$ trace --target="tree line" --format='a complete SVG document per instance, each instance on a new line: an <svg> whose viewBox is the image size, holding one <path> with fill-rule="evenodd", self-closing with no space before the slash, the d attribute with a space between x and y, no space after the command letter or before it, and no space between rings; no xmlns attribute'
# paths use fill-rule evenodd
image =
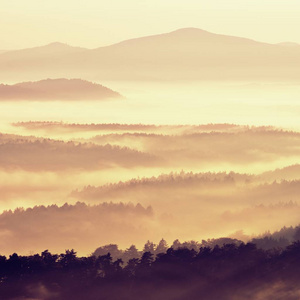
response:
<svg viewBox="0 0 300 300"><path fill-rule="evenodd" d="M0 256L0 291L1 299L132 299L229 299L255 299L255 293L268 293L274 297L264 299L298 299L291 296L300 292L294 289L300 285L300 241L295 241L284 249L277 248L266 250L258 248L254 243L226 244L222 246L202 247L198 250L181 247L176 248L170 247L165 252L154 254L150 251L143 252L141 258L130 258L126 264L119 258L114 260L110 253L98 256L78 257L74 250L67 250L61 254L53 254L46 250L40 254L21 256L15 253L8 257ZM278 289L280 285L284 287L279 290L287 293L284 298L278 298ZM248 298L244 297L245 292Z"/></svg>

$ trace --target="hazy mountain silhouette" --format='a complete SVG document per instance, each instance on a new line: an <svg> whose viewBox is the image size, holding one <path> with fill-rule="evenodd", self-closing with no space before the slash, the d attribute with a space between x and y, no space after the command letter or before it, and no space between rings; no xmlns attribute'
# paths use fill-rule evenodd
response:
<svg viewBox="0 0 300 300"><path fill-rule="evenodd" d="M186 28L167 33L128 40L109 46L91 50L74 48L60 44L52 44L42 47L4 53L0 55L0 78L13 78L18 75L24 78L35 78L39 76L56 76L81 77L103 79L159 79L163 80L178 79L233 80L295 80L300 78L300 53L298 47L284 47L280 45L263 43L244 38L215 34L197 28Z"/></svg>
<svg viewBox="0 0 300 300"><path fill-rule="evenodd" d="M121 95L101 85L78 79L47 79L36 82L25 82L12 85L0 85L0 100L51 100L55 99L64 100L100 100L106 98L112 98L121 97Z"/></svg>
<svg viewBox="0 0 300 300"><path fill-rule="evenodd" d="M278 45L288 47L300 47L300 44L292 42L282 42L277 44Z"/></svg>
<svg viewBox="0 0 300 300"><path fill-rule="evenodd" d="M47 45L36 47L17 50L7 51L2 51L6 53L4 54L3 52L3 59L7 61L8 63L11 61L18 60L29 59L33 60L39 58L44 58L51 57L55 55L69 54L73 53L86 51L87 49L79 47L73 47L66 44L57 42L54 42Z"/></svg>

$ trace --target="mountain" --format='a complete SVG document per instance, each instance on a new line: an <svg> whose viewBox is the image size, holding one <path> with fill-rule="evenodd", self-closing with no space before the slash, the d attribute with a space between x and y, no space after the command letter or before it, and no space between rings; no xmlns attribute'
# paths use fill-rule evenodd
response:
<svg viewBox="0 0 300 300"><path fill-rule="evenodd" d="M8 52L0 55L0 80L7 80L19 75L23 78L52 77L77 77L101 80L240 80L288 81L300 79L300 52L298 47L284 47L280 45L263 43L244 38L216 34L195 28L185 28L168 33L127 40L113 45L90 50L74 48L59 44L65 51L50 53L51 45L39 48L38 55L32 54L37 48L24 50L20 53L14 52Z"/></svg>
<svg viewBox="0 0 300 300"><path fill-rule="evenodd" d="M81 76L66 76L66 74L70 74L70 72L62 67L62 62L67 62L67 58L71 55L88 51L88 49L77 47L73 47L63 43L56 42L43 46L25 49L9 51L5 51L4 53L0 53L0 81L4 82L7 80L14 82L28 80L39 80L42 78L66 78L64 77L73 78L81 78ZM49 72L50 68L56 71ZM71 65L66 67L70 69Z"/></svg>
<svg viewBox="0 0 300 300"><path fill-rule="evenodd" d="M300 44L292 42L282 42L277 44L278 45L288 47L299 47L300 50Z"/></svg>
<svg viewBox="0 0 300 300"><path fill-rule="evenodd" d="M35 82L25 82L12 85L0 85L0 100L100 100L108 98L114 98L121 97L121 95L104 86L79 79L48 79Z"/></svg>
<svg viewBox="0 0 300 300"><path fill-rule="evenodd" d="M0 54L2 54L1 59L5 60L8 62L12 62L15 60L27 60L27 59L31 60L50 57L63 55L75 53L87 51L88 49L77 47L73 47L63 43L55 42L44 46L36 47L25 49L9 51L2 51L5 52Z"/></svg>

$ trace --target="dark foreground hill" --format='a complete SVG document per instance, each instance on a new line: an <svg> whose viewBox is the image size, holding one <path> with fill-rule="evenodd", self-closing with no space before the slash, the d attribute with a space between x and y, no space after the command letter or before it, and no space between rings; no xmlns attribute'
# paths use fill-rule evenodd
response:
<svg viewBox="0 0 300 300"><path fill-rule="evenodd" d="M265 250L259 249L252 243L238 245L234 244L226 244L221 247L217 246L213 248L203 247L198 250L183 248L174 249L170 248L164 253L158 254L155 259L151 252L144 252L141 258L130 259L126 266L122 267L122 260L113 261L110 254L97 257L93 256L78 258L73 250L69 250L59 255L52 254L46 250L40 254L25 256L11 255L8 259L0 255L0 291L1 299L91 299L150 300L154 299L165 300L207 299L238 300L256 299L273 300L294 300L299 299L300 291L300 241L296 241L284 250Z"/></svg>

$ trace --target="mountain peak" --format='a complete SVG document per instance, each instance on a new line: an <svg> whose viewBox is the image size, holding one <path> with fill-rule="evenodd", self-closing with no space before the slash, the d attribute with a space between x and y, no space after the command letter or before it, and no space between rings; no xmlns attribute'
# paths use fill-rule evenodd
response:
<svg viewBox="0 0 300 300"><path fill-rule="evenodd" d="M37 48L40 49L47 49L51 51L80 51L87 50L86 48L78 47L69 45L69 44L58 42L54 42L50 43L40 47Z"/></svg>
<svg viewBox="0 0 300 300"><path fill-rule="evenodd" d="M198 28L192 27L188 27L186 28L181 28L171 32L172 33L176 33L189 34L202 33L209 34L213 34L205 30Z"/></svg>
<svg viewBox="0 0 300 300"><path fill-rule="evenodd" d="M70 47L68 44L59 42L53 42L48 44L45 46L52 47Z"/></svg>

